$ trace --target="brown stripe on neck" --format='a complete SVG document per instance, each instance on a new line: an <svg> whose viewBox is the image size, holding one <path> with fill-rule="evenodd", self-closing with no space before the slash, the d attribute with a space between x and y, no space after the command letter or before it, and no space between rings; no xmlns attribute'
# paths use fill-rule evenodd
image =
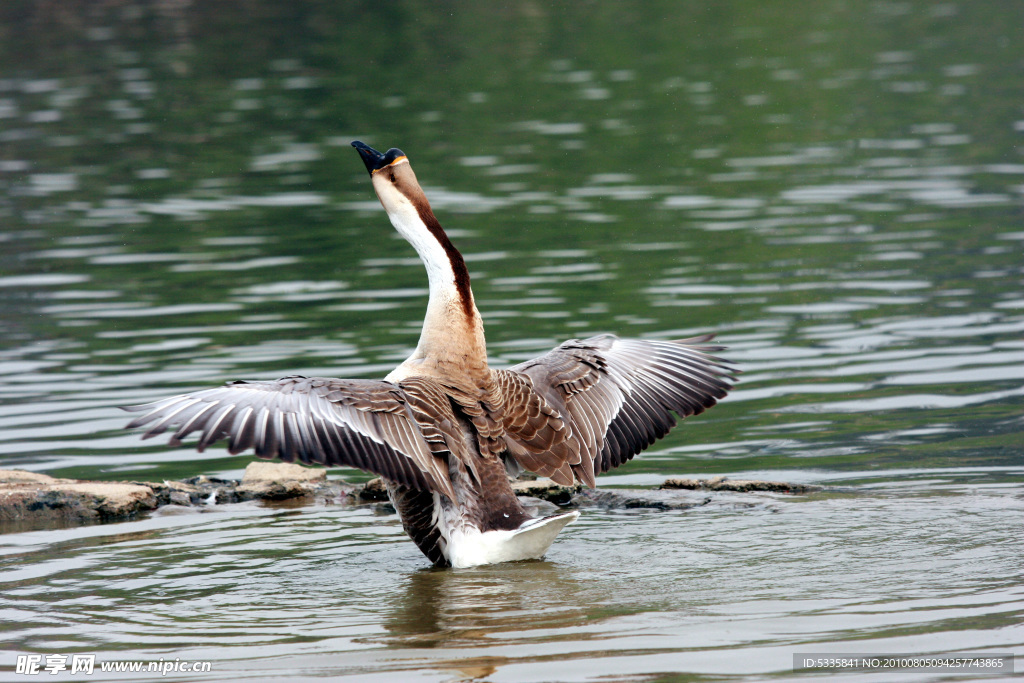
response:
<svg viewBox="0 0 1024 683"><path fill-rule="evenodd" d="M411 199L422 221L444 250L449 260L455 279L455 285L460 297L463 310L468 320L473 321L475 312L468 270L463 257L450 240L444 231L425 198L419 201L415 198Z"/></svg>

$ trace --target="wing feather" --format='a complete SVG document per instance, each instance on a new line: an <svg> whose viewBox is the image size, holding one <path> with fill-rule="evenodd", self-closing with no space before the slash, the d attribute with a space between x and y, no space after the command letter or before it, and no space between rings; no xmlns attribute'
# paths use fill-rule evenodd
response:
<svg viewBox="0 0 1024 683"><path fill-rule="evenodd" d="M543 356L510 368L507 372L528 377L537 395L547 402L563 421L566 440L581 459L571 467L581 481L592 487L596 475L619 466L667 434L677 423L677 419L701 413L726 395L735 380L734 371L728 362L710 355L723 347L705 345L713 335L674 341L620 339L609 334L586 339L567 341Z"/></svg>
<svg viewBox="0 0 1024 683"><path fill-rule="evenodd" d="M325 379L293 376L274 381L232 383L139 406L125 407L129 411L145 413L130 422L128 429L149 425L142 438L154 437L172 427L178 428L171 439L172 446L192 434L198 434L197 449L201 450L227 436L231 454L253 448L258 457L332 466L345 465L367 470L415 490L429 490L455 498L442 449L432 448L420 424L407 404L418 389L381 381Z"/></svg>
<svg viewBox="0 0 1024 683"><path fill-rule="evenodd" d="M255 423L255 412L251 406L246 406L238 411L230 431L232 436L229 442L228 451L234 455L239 453L254 445Z"/></svg>

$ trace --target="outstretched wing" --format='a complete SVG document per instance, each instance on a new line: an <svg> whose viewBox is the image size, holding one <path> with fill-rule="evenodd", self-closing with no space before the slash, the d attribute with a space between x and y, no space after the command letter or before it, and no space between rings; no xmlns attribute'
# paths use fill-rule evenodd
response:
<svg viewBox="0 0 1024 683"><path fill-rule="evenodd" d="M503 399L502 424L507 451L522 468L551 479L560 484L570 486L575 482L573 467L581 462L578 443L570 438L572 431L570 424L563 418L564 410L560 412L536 389L531 377L509 368L509 370L492 370L492 377Z"/></svg>
<svg viewBox="0 0 1024 683"><path fill-rule="evenodd" d="M454 497L443 456L434 453L408 405L406 389L386 381L346 380L292 376L273 381L249 382L240 381L125 409L132 412L147 411L127 425L127 429L149 425L142 438L150 438L176 427L169 444L177 446L188 434L199 433L198 451L226 436L230 453L236 454L253 447L258 457L332 466L343 465L369 471L414 489L426 489Z"/></svg>
<svg viewBox="0 0 1024 683"><path fill-rule="evenodd" d="M619 466L667 434L677 423L676 416L683 418L700 413L714 405L731 389L734 378L728 363L711 355L723 347L704 345L712 339L712 335L675 341L621 339L609 334L581 340L569 340L543 356L515 366L507 371L529 378L534 392L565 421L565 445L555 445L578 479L589 486L594 486L596 475ZM545 463L548 469L554 469L554 463Z"/></svg>

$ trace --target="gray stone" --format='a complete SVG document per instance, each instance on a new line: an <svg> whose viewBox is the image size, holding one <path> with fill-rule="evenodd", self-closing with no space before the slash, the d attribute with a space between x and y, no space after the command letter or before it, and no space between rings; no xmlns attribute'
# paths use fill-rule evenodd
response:
<svg viewBox="0 0 1024 683"><path fill-rule="evenodd" d="M76 524L129 518L141 512L156 509L158 502L152 487L124 482L87 482L49 477L43 474L12 470L0 470L0 522L47 522L57 524Z"/></svg>
<svg viewBox="0 0 1024 683"><path fill-rule="evenodd" d="M235 493L240 500L250 500L254 499L278 501L311 496L315 495L319 487L327 482L326 470L307 468L296 464L260 461L254 461L247 465L242 481L235 489Z"/></svg>
<svg viewBox="0 0 1024 683"><path fill-rule="evenodd" d="M247 485L263 482L272 482L276 483L296 481L303 482L327 482L327 473L325 469L304 467L298 464L263 461L255 461L248 464L241 483Z"/></svg>

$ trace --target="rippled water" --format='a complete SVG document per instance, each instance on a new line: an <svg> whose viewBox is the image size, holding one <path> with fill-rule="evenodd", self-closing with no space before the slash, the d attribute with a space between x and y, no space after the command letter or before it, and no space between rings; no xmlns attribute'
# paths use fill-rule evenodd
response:
<svg viewBox="0 0 1024 683"><path fill-rule="evenodd" d="M229 506L120 524L0 535L0 627L9 646L0 663L13 665L15 653L99 653L101 659L212 659L215 679L339 675L378 680L572 680L790 676L793 652L1022 652L1021 508L1024 465L1024 179L1020 7L964 3L818 3L796 12L749 2L723 6L620 2L590 11L482 4L455 12L408 6L364 12L331 3L253 3L250 11L169 3L65 3L63 14L29 1L0 11L0 326L0 464L64 476L115 480L239 474L249 458L170 449L122 432L118 406L231 379L303 374L378 378L405 357L417 339L427 290L422 265L391 229L348 142L354 138L407 151L438 215L468 261L495 365L529 358L567 338L602 332L671 338L715 330L745 374L731 397L600 482L604 486L651 486L669 475L771 478L830 487L807 497L713 493L707 505L681 512L587 510L540 562L458 571L430 571L393 517L362 508Z"/></svg>

